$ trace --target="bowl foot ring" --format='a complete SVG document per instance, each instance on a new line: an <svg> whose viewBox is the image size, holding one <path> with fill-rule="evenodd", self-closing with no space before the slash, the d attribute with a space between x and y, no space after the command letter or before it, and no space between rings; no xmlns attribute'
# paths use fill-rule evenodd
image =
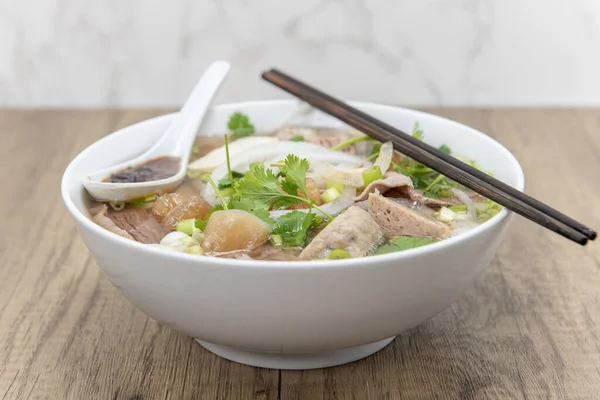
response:
<svg viewBox="0 0 600 400"><path fill-rule="evenodd" d="M371 355L377 352L385 347L394 340L394 336L380 341L348 348L303 354L289 354L258 352L239 349L234 347L225 346L211 343L195 339L199 344L207 350L221 357L231 361L252 366L271 369L302 370L332 367L356 361Z"/></svg>

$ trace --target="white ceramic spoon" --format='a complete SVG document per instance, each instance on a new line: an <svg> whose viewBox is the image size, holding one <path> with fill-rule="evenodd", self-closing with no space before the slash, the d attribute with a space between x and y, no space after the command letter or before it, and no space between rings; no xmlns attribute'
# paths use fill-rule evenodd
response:
<svg viewBox="0 0 600 400"><path fill-rule="evenodd" d="M152 194L164 192L174 189L185 178L191 149L199 127L214 96L227 75L231 65L224 61L216 61L205 72L197 84L174 120L157 142L148 150L134 159L87 175L83 181L83 185L93 198L99 201L125 201L142 198ZM161 156L172 156L180 158L179 172L169 178L145 182L127 183L119 183L103 182L103 180L115 173L130 167L134 167Z"/></svg>

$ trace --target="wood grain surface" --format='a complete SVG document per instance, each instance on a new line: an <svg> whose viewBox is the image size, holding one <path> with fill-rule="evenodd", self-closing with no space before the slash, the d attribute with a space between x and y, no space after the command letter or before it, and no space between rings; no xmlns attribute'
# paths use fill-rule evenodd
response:
<svg viewBox="0 0 600 400"><path fill-rule="evenodd" d="M365 360L334 368L299 372L266 370L231 363L204 350L190 338L156 323L131 305L109 282L92 260L65 211L59 195L60 176L69 161L82 149L110 131L165 111L28 111L0 110L1 241L0 250L0 399L441 399L600 399L600 243L594 242L583 248L518 217L488 270L452 306L427 323L401 335L389 346ZM495 137L517 156L526 173L527 192L595 228L600 228L600 110L470 110L448 109L430 111L469 124Z"/></svg>

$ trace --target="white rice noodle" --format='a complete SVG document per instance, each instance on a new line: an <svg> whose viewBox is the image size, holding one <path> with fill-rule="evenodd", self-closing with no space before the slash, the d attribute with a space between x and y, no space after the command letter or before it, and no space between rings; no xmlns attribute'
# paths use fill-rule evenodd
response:
<svg viewBox="0 0 600 400"><path fill-rule="evenodd" d="M354 199L356 195L356 190L350 187L346 187L342 192L339 198L334 201L330 203L319 206L324 212L332 216L334 216L340 213L354 204ZM298 209L296 210L275 210L270 212L270 217L275 220L284 215L292 211L308 212L310 209ZM326 217L316 209L312 210L318 215Z"/></svg>
<svg viewBox="0 0 600 400"><path fill-rule="evenodd" d="M467 206L467 215L469 219L475 222L477 221L477 213L475 209L473 201L470 199L468 195L461 190L456 188L452 188L453 193L461 202Z"/></svg>
<svg viewBox="0 0 600 400"><path fill-rule="evenodd" d="M382 173L385 174L389 168L391 164L394 149L392 142L387 142L383 144L382 143L379 154L377 158L373 164L379 166Z"/></svg>
<svg viewBox="0 0 600 400"><path fill-rule="evenodd" d="M350 164L360 166L371 164L361 157L346 153L332 150L316 144L305 142L280 141L261 148L253 148L243 153L238 155L230 160L232 170L242 173L246 173L249 169L249 165L256 162L269 163L274 160L278 161L283 160L290 154L307 159L311 165L315 163L344 164ZM226 163L223 163L212 171L211 177L215 183L225 177L228 172ZM206 185L204 192L204 199L212 205L216 205L219 201L211 185Z"/></svg>

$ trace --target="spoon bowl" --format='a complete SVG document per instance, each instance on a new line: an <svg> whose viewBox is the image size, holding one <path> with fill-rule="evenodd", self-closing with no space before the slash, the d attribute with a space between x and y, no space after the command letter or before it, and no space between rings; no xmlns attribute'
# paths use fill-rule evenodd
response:
<svg viewBox="0 0 600 400"><path fill-rule="evenodd" d="M148 149L133 159L86 175L83 180L83 185L90 195L98 201L127 201L142 198L154 194L158 194L170 191L177 187L185 177L191 149L199 127L213 98L229 72L230 64L224 61L217 61L208 67L179 112L173 121L156 142ZM167 178L140 182L110 182L104 181L114 174L132 167L139 166L149 161L166 156L179 158L179 169L175 174Z"/></svg>

